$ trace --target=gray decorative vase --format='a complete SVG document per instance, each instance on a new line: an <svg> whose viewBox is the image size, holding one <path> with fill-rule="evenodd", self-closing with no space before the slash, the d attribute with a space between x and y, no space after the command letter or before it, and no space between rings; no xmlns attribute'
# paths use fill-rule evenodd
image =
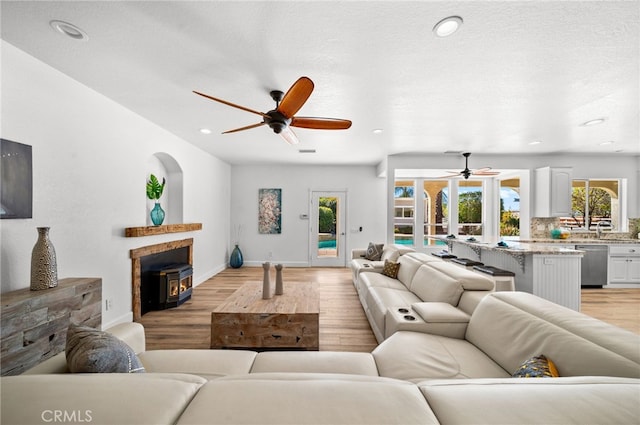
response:
<svg viewBox="0 0 640 425"><path fill-rule="evenodd" d="M277 264L275 265L276 273L275 295L282 295L283 293L283 282L282 273L283 265L281 264Z"/></svg>
<svg viewBox="0 0 640 425"><path fill-rule="evenodd" d="M49 238L49 227L37 227L38 238L32 250L31 267L31 275L30 290L41 290L55 287L58 285L57 270L57 262L55 250Z"/></svg>
<svg viewBox="0 0 640 425"><path fill-rule="evenodd" d="M262 297L263 299L267 299L271 298L270 277L270 262L266 262L262 264L264 270L263 281L263 290Z"/></svg>

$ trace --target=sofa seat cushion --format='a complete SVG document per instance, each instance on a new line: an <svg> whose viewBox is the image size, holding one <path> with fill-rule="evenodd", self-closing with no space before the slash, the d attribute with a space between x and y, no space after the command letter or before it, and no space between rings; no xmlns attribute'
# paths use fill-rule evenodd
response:
<svg viewBox="0 0 640 425"><path fill-rule="evenodd" d="M222 378L208 382L199 392L178 421L178 425L225 424L318 424L429 424L439 423L426 402L418 387L410 383L377 377L370 377L353 375L309 374L298 373L294 374L265 373Z"/></svg>
<svg viewBox="0 0 640 425"><path fill-rule="evenodd" d="M394 289L408 291L407 287L398 280L389 277L380 273L367 273L359 277L359 281L357 285L359 292L364 292L368 291L372 287L381 287Z"/></svg>
<svg viewBox="0 0 640 425"><path fill-rule="evenodd" d="M248 350L219 350L197 349L167 349L165 350L153 350L140 353L139 357L147 372L164 373L184 373L197 375L206 379L214 379L222 376L249 373L256 356L256 352Z"/></svg>
<svg viewBox="0 0 640 425"><path fill-rule="evenodd" d="M374 349L372 353L376 362L380 376L388 377L416 382L427 379L474 378L487 378L510 377L511 373L504 370L485 354L466 340L409 331L400 331L393 334Z"/></svg>
<svg viewBox="0 0 640 425"><path fill-rule="evenodd" d="M207 380L193 375L144 373L146 374L62 374L1 377L2 397L1 423L14 425L52 423L83 423L112 425L113 424L175 424L184 410L198 391ZM55 419L56 412L67 413L68 419L63 421L64 416Z"/></svg>
<svg viewBox="0 0 640 425"><path fill-rule="evenodd" d="M551 379L529 379L525 378L435 381L422 382L417 384L441 423L474 424L478 425L511 424L631 424L638 423L640 416L640 406L638 402L640 381L636 379L600 377L563 377Z"/></svg>
<svg viewBox="0 0 640 425"><path fill-rule="evenodd" d="M251 369L251 373L280 372L323 373L336 373L360 375L378 376L377 366L371 354L362 352L342 352L320 351L299 352L297 351L275 351L273 352L264 352L258 353Z"/></svg>

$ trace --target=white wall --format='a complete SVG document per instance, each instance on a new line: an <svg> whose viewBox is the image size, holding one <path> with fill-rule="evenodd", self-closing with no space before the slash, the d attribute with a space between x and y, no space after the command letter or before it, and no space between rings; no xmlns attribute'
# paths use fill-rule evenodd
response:
<svg viewBox="0 0 640 425"><path fill-rule="evenodd" d="M131 270L130 249L168 241L194 237L194 282L199 283L225 267L229 243L230 166L184 141L8 44L2 40L2 88L1 134L3 138L30 145L33 149L33 219L0 220L1 256L0 271L2 292L29 287L31 251L36 240L36 227L49 226L51 239L56 249L59 277L101 277L103 281L103 300L112 299L112 308L107 312L103 302L103 327L131 319ZM124 238L124 227L147 225L147 202L144 185L151 165L157 152L167 153L182 167L184 183L183 204L183 222L203 222L203 231L134 238Z"/></svg>
<svg viewBox="0 0 640 425"><path fill-rule="evenodd" d="M266 166L246 165L232 167L231 192L231 225L234 230L240 224L242 230L238 241L243 254L246 265L255 266L268 259L268 253L273 252L273 261L283 263L290 266L307 266L309 262L309 220L300 219L300 214L310 214L309 202L310 190L347 191L347 254L353 248L365 248L370 241L384 242L386 227L386 180L377 177L375 166ZM282 188L282 233L278 235L258 234L258 192L259 188ZM231 243L236 243L235 230L231 231ZM357 229L363 227L362 232L353 233L352 229Z"/></svg>

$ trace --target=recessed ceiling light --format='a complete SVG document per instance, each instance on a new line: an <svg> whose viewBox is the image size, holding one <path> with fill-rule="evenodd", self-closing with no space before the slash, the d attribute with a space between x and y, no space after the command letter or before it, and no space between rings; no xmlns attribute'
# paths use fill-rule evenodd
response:
<svg viewBox="0 0 640 425"><path fill-rule="evenodd" d="M605 118L596 118L598 119L593 119L585 122L580 125L582 126L591 126L600 124L604 122L605 120Z"/></svg>
<svg viewBox="0 0 640 425"><path fill-rule="evenodd" d="M74 25L70 23L58 20L53 20L48 24L55 30L60 33L76 40L83 41L87 41L89 37L83 30Z"/></svg>
<svg viewBox="0 0 640 425"><path fill-rule="evenodd" d="M377 129L372 130L372 133L377 134L381 134L383 131L384 130L379 128Z"/></svg>
<svg viewBox="0 0 640 425"><path fill-rule="evenodd" d="M201 128L199 131L203 134L211 134L212 131L210 129L206 128Z"/></svg>
<svg viewBox="0 0 640 425"><path fill-rule="evenodd" d="M602 142L598 145L603 146L610 145L614 144L614 141L605 141L603 142Z"/></svg>
<svg viewBox="0 0 640 425"><path fill-rule="evenodd" d="M447 37L451 35L457 31L463 22L462 18L458 16L451 16L441 20L434 26L433 31L436 36L441 37Z"/></svg>
<svg viewBox="0 0 640 425"><path fill-rule="evenodd" d="M530 144L528 145L537 145L543 143L540 141L533 141L528 143Z"/></svg>

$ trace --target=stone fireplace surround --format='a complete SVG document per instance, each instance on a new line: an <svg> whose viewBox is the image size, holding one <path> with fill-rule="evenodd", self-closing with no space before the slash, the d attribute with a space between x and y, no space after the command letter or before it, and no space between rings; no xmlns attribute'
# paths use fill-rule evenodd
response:
<svg viewBox="0 0 640 425"><path fill-rule="evenodd" d="M187 239L179 240L146 246L130 250L130 257L132 261L132 303L133 321L139 322L142 316L141 301L141 288L142 266L143 257L166 252L183 248L187 248L187 263L193 266L193 237Z"/></svg>

